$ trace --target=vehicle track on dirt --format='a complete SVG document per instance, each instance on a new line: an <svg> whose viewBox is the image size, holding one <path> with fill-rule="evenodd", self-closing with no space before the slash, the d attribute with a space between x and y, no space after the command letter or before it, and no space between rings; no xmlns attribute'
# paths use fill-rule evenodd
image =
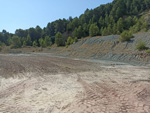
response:
<svg viewBox="0 0 150 113"><path fill-rule="evenodd" d="M98 82L91 83L91 84L86 82L81 79L78 79L78 82L82 85L84 89L84 93L81 93L76 100L63 110L63 112L61 110L61 113L148 113L150 112L150 87L149 89L150 84L140 83L142 84L136 83L125 83L121 84L111 83L111 80L108 84L108 80L107 82L102 82L98 83Z"/></svg>
<svg viewBox="0 0 150 113"><path fill-rule="evenodd" d="M135 66L127 65L115 62L102 62L89 60L74 59L57 57L46 54L41 55L37 54L23 54L21 55L0 55L0 113L150 113L150 71L149 67L143 66Z"/></svg>

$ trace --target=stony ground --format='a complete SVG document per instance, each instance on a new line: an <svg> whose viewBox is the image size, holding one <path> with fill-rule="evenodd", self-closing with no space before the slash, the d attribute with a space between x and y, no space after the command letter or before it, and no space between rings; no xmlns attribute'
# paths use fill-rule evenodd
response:
<svg viewBox="0 0 150 113"><path fill-rule="evenodd" d="M55 53L53 54L66 57L81 58L95 59L102 60L109 60L116 61L125 62L129 63L133 65L150 64L150 53L146 52L146 50L144 51L138 51L136 47L139 42L141 41L145 43L147 48L150 48L150 32L145 32L147 33L140 33L134 34L134 38L131 39L131 41L121 42L119 40L120 36L118 35L100 36L85 38L80 39L78 42L71 45L67 48L61 48L55 47L47 50L46 52Z"/></svg>
<svg viewBox="0 0 150 113"><path fill-rule="evenodd" d="M55 57L48 54L22 54L18 55L0 55L0 113L150 113L150 68L146 66L132 66L127 64L121 63L104 61L88 60L84 60Z"/></svg>

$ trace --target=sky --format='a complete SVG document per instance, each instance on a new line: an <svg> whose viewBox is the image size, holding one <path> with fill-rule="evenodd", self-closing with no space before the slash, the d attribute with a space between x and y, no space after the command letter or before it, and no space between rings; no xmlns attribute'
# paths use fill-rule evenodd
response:
<svg viewBox="0 0 150 113"><path fill-rule="evenodd" d="M93 9L101 5L102 4L104 4L112 2L112 0L0 0L0 5L1 3L0 10L0 15L1 13L0 20L0 31L2 31L4 29L11 33L14 33L16 29L22 28L20 29L27 29L31 27L35 27L38 25L42 28L47 26L48 23L54 21L58 19L62 19L64 18L68 19L70 17L68 16L77 17L75 16L79 17L82 13L83 14L86 9Z"/></svg>

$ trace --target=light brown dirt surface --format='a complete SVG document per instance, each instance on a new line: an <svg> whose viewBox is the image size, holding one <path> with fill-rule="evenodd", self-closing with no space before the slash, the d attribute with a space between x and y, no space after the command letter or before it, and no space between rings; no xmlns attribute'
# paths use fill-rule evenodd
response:
<svg viewBox="0 0 150 113"><path fill-rule="evenodd" d="M150 113L150 68L147 66L133 66L126 64L114 62L102 61L74 59L55 57L48 54L19 54L17 55L0 55L0 113Z"/></svg>

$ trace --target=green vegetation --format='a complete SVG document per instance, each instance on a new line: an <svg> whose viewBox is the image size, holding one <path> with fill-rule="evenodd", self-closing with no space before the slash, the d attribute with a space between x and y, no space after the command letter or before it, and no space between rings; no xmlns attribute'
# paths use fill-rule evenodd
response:
<svg viewBox="0 0 150 113"><path fill-rule="evenodd" d="M76 36L74 39L74 42L78 42L78 38Z"/></svg>
<svg viewBox="0 0 150 113"><path fill-rule="evenodd" d="M75 42L79 41L78 40L78 38L76 36L73 40L73 38L69 36L66 43L66 47L67 47Z"/></svg>
<svg viewBox="0 0 150 113"><path fill-rule="evenodd" d="M90 29L89 27L89 32L90 36L97 36L99 33L99 29L97 25L95 24L91 24Z"/></svg>
<svg viewBox="0 0 150 113"><path fill-rule="evenodd" d="M0 47L6 46L5 45L5 43L2 43L0 40Z"/></svg>
<svg viewBox="0 0 150 113"><path fill-rule="evenodd" d="M45 46L48 47L52 45L52 42L49 36L46 36L44 40L45 42Z"/></svg>
<svg viewBox="0 0 150 113"><path fill-rule="evenodd" d="M33 47L37 47L38 46L37 41L33 41L33 45L32 43Z"/></svg>
<svg viewBox="0 0 150 113"><path fill-rule="evenodd" d="M126 41L130 41L131 39L132 37L133 39L133 34L132 33L128 31L123 31L125 32L121 33L120 41L122 42Z"/></svg>
<svg viewBox="0 0 150 113"><path fill-rule="evenodd" d="M140 40L136 46L136 49L140 51L149 49L146 47L146 43Z"/></svg>
<svg viewBox="0 0 150 113"><path fill-rule="evenodd" d="M28 35L25 41L26 42L26 46L31 46L32 44L31 38L30 35Z"/></svg>
<svg viewBox="0 0 150 113"><path fill-rule="evenodd" d="M76 36L79 39L84 37L91 36L101 35L105 36L106 35L117 34L121 35L125 31L129 31L133 33L136 33L142 31L147 31L148 29L148 25L144 19L141 15L141 13L150 9L150 0L115 0L111 3L109 3L90 10L88 9L85 10L84 14L80 15L79 18L77 17L74 18L70 17L67 19L60 19L47 24L47 26L42 29L39 25L34 28L30 28L25 30L21 29L17 29L13 35L5 30L3 30L0 34L0 41L6 45L6 46L10 46L10 44L12 48L16 48L24 46L38 46L45 47L50 46L55 43L59 46L66 46L64 45L69 43L67 41L68 37L72 37L73 40ZM125 41L130 39L127 38L129 33L125 33L126 37L125 35ZM15 39L18 42L14 42Z"/></svg>
<svg viewBox="0 0 150 113"><path fill-rule="evenodd" d="M2 50L2 46L3 46L2 42L0 40L0 52Z"/></svg>
<svg viewBox="0 0 150 113"><path fill-rule="evenodd" d="M58 32L55 37L55 42L57 45L58 46L64 46L64 41L61 33L59 32Z"/></svg>
<svg viewBox="0 0 150 113"><path fill-rule="evenodd" d="M148 49L147 48L146 53L150 53L150 49Z"/></svg>
<svg viewBox="0 0 150 113"><path fill-rule="evenodd" d="M74 43L74 40L70 37L68 37L66 44L66 45L70 45Z"/></svg>
<svg viewBox="0 0 150 113"><path fill-rule="evenodd" d="M45 42L43 38L40 38L39 41L40 47L46 47L46 46Z"/></svg>
<svg viewBox="0 0 150 113"><path fill-rule="evenodd" d="M84 36L83 30L81 26L79 26L79 27L74 29L73 34L74 37L82 38L80 37Z"/></svg>
<svg viewBox="0 0 150 113"><path fill-rule="evenodd" d="M21 46L21 41L19 37L17 36L13 36L11 39L11 48L20 48Z"/></svg>
<svg viewBox="0 0 150 113"><path fill-rule="evenodd" d="M148 24L145 22L143 22L144 18L142 17L138 19L139 18L135 17L133 19L134 23L137 23L131 27L130 26L130 31L132 31L134 33L141 31L147 31L148 29Z"/></svg>

